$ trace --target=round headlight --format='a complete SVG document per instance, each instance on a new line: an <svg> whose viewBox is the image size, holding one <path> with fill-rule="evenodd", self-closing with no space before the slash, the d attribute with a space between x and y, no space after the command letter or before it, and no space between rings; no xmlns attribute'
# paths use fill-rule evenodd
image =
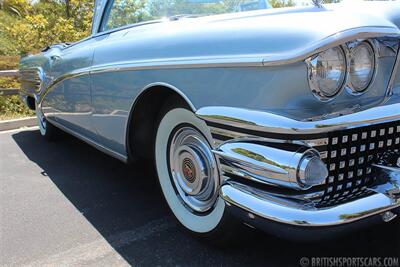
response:
<svg viewBox="0 0 400 267"><path fill-rule="evenodd" d="M367 89L372 80L374 74L375 68L375 56L374 51L370 44L366 42L362 42L356 46L351 50L350 71L350 82L352 90L357 93L360 93Z"/></svg>
<svg viewBox="0 0 400 267"><path fill-rule="evenodd" d="M341 47L336 47L325 51L310 59L309 62L309 78L310 86L313 92L319 99L324 100L328 100L332 98L338 94L343 87L346 77L346 57L344 52Z"/></svg>

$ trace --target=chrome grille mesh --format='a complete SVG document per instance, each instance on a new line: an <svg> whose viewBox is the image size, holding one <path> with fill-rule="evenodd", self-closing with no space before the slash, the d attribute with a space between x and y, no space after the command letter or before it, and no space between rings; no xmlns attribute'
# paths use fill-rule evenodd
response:
<svg viewBox="0 0 400 267"><path fill-rule="evenodd" d="M325 156L324 160L329 171L329 175L324 186L321 188L324 192L319 203L320 206L328 206L336 204L338 202L342 203L347 200L351 200L358 196L364 196L370 193L366 188L374 181L374 169L371 165L379 159L383 152L390 150L395 151L399 151L400 147L400 121L393 122L348 130L332 132L328 134L328 145L319 148Z"/></svg>
<svg viewBox="0 0 400 267"><path fill-rule="evenodd" d="M329 171L329 175L324 184L310 189L306 194L310 193L312 199L317 207L326 207L350 201L370 195L375 194L367 188L375 181L375 168L372 167L372 163L376 163L384 151L400 151L400 121L390 122L372 125L345 130L330 132L319 135L301 136L286 136L287 140L300 140L317 149L320 153L322 159L325 163ZM245 135L247 137L258 138L256 134L252 135L211 127L212 135L216 144L222 143L232 139ZM269 136L258 136L269 138Z"/></svg>

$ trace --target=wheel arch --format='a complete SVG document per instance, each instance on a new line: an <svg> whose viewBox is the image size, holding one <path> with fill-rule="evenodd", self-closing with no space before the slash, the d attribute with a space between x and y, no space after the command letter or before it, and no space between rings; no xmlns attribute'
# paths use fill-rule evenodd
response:
<svg viewBox="0 0 400 267"><path fill-rule="evenodd" d="M172 98L174 97L178 99L190 110L195 113L197 109L187 96L178 88L170 84L162 82L156 82L147 85L143 88L135 99L130 109L126 130L126 147L129 161L138 158L151 158L153 149L154 138L150 138L148 136L155 137L159 114L164 104Z"/></svg>

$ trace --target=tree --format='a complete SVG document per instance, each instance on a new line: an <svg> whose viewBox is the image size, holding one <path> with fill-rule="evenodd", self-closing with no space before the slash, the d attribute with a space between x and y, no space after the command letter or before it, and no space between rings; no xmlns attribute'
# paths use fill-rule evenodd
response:
<svg viewBox="0 0 400 267"><path fill-rule="evenodd" d="M146 0L137 0L133 1L119 0L115 0L108 19L107 24L107 28L114 28L122 26L139 22L148 19L148 14L145 8L146 6Z"/></svg>
<svg viewBox="0 0 400 267"><path fill-rule="evenodd" d="M32 7L31 7L30 3L26 0L0 0L0 9L4 10L4 11L9 13L9 14L18 16L20 17L25 15L29 13L30 12Z"/></svg>
<svg viewBox="0 0 400 267"><path fill-rule="evenodd" d="M295 6L295 2L292 0L271 0L269 1L271 5L271 6L275 8L288 7Z"/></svg>
<svg viewBox="0 0 400 267"><path fill-rule="evenodd" d="M94 4L92 0L70 0L66 1L56 0L40 0L36 1L20 0L3 0L0 6L0 55L24 54L30 52L34 52L52 43L65 42L72 42L81 39L90 34L93 9Z"/></svg>

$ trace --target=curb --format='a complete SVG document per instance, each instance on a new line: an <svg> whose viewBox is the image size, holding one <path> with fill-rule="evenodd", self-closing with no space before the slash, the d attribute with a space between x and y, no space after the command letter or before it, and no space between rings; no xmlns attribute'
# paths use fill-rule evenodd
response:
<svg viewBox="0 0 400 267"><path fill-rule="evenodd" d="M37 121L36 117L29 117L27 118L16 119L10 120L0 121L0 131L4 131L16 129L23 127L30 127L35 126L37 125Z"/></svg>

